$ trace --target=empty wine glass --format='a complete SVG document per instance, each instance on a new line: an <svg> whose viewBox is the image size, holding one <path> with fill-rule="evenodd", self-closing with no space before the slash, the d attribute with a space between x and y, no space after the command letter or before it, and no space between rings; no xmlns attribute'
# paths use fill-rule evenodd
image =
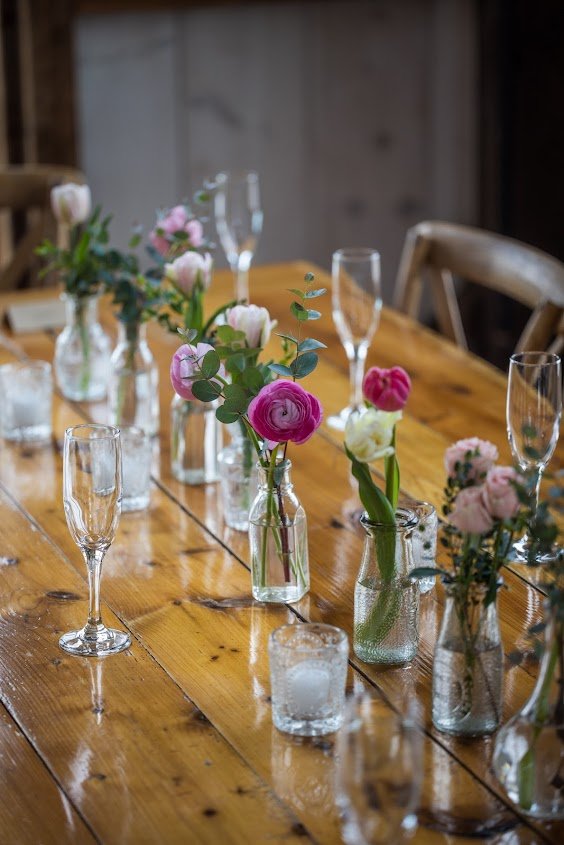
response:
<svg viewBox="0 0 564 845"><path fill-rule="evenodd" d="M332 313L334 322L348 358L350 369L350 404L338 414L329 417L327 421L330 427L343 431L347 420L351 413L359 411L362 406L362 386L365 361L368 347L377 328L382 304L380 280L380 255L376 250L365 248L339 249L333 254L332 267Z"/></svg>
<svg viewBox="0 0 564 845"><path fill-rule="evenodd" d="M538 507L539 492L542 475L555 449L558 440L562 403L562 379L560 358L555 354L543 352L524 352L510 356L506 412L508 437L512 452L522 471L535 481L535 508ZM528 561L531 541L526 533L513 547L513 560ZM551 552L537 553L534 557L538 563L552 558Z"/></svg>
<svg viewBox="0 0 564 845"><path fill-rule="evenodd" d="M263 214L261 209L258 173L251 171L242 172L218 173L215 179L215 193L214 208L217 231L222 246L234 275L235 287L235 295L238 300L249 300L248 273L262 228Z"/></svg>
<svg viewBox="0 0 564 845"><path fill-rule="evenodd" d="M89 588L89 610L87 623L82 629L65 633L58 642L64 650L72 654L102 656L126 649L130 644L130 635L118 630L106 628L101 619L100 606L100 584L102 563L104 555L114 538L121 510L122 484L120 430L112 426L84 424L69 428L65 431L63 469L63 496L65 515L71 536L83 553L87 567Z"/></svg>
<svg viewBox="0 0 564 845"><path fill-rule="evenodd" d="M402 840L401 831L415 828L421 787L423 733L419 726L420 708L415 699L410 699L405 714L398 714L381 700L366 692L349 700L346 711L345 722L337 738L337 801L342 811L343 839L347 845L388 845Z"/></svg>

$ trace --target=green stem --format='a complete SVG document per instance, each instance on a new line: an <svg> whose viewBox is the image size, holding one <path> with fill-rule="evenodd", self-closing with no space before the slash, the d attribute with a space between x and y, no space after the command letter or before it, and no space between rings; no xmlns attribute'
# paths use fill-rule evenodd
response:
<svg viewBox="0 0 564 845"><path fill-rule="evenodd" d="M81 393L86 394L88 390L90 381L90 347L88 326L85 320L85 308L89 307L80 297L77 301L76 312L76 318L78 326L82 349L81 375L80 384Z"/></svg>

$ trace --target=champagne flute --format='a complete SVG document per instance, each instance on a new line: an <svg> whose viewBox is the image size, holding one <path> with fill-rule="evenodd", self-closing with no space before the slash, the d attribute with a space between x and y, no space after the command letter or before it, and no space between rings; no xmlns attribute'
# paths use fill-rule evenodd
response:
<svg viewBox="0 0 564 845"><path fill-rule="evenodd" d="M342 811L343 838L346 845L386 845L402 841L402 830L414 829L416 823L416 814L421 790L423 733L419 725L421 713L416 699L410 699L403 714L396 713L381 700L365 692L350 699L347 706L344 724L337 738L337 802Z"/></svg>
<svg viewBox="0 0 564 845"><path fill-rule="evenodd" d="M359 412L363 405L362 388L364 368L368 347L377 328L382 305L380 277L380 255L376 250L368 248L338 249L333 255L332 266L332 313L334 322L349 361L350 373L350 404L338 414L329 417L327 421L330 427L343 431L348 418L352 413Z"/></svg>
<svg viewBox="0 0 564 845"><path fill-rule="evenodd" d="M71 654L103 656L129 648L131 640L128 633L106 627L102 622L100 610L100 582L103 557L114 538L121 511L122 477L120 431L113 426L86 424L68 428L65 433L63 467L63 502L68 527L74 541L81 549L87 566L89 589L89 610L87 624L81 629L66 633L59 640L60 647Z"/></svg>
<svg viewBox="0 0 564 845"><path fill-rule="evenodd" d="M543 352L524 352L511 355L509 370L506 412L508 438L513 455L523 472L535 481L535 511L538 507L539 492L542 475L555 449L558 440L562 403L562 379L560 358L555 354ZM513 547L512 559L519 561L529 561L531 546L531 538L526 533ZM552 559L552 553L535 553L536 563L542 563Z"/></svg>
<svg viewBox="0 0 564 845"><path fill-rule="evenodd" d="M258 238L262 229L263 215L260 202L259 177L255 171L242 171L244 172L218 173L215 179L215 188L214 211L217 230L220 241L234 275L235 295L238 300L249 300L248 276L251 262L256 249Z"/></svg>

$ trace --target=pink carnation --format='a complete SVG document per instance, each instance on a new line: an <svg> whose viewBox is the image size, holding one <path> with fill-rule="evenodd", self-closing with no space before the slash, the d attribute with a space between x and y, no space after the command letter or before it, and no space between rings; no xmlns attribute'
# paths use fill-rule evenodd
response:
<svg viewBox="0 0 564 845"><path fill-rule="evenodd" d="M292 441L298 444L306 442L320 425L322 417L322 408L316 397L306 391L297 383L282 378L264 386L250 404L248 410L248 417L252 426L260 437L272 443Z"/></svg>
<svg viewBox="0 0 564 845"><path fill-rule="evenodd" d="M449 520L459 531L470 534L485 534L493 528L493 521L485 502L485 489L484 485L463 488L456 497L454 511L449 515Z"/></svg>
<svg viewBox="0 0 564 845"><path fill-rule="evenodd" d="M517 515L520 505L514 484L520 480L518 473L512 467L499 466L490 468L487 474L485 482L484 500L487 508L492 517L500 519L509 519Z"/></svg>
<svg viewBox="0 0 564 845"><path fill-rule="evenodd" d="M396 366L389 369L381 369L377 367L370 368L365 375L363 383L363 393L366 399L379 410L391 412L403 409L407 401L411 388L411 381L409 376L403 368Z"/></svg>
<svg viewBox="0 0 564 845"><path fill-rule="evenodd" d="M446 471L449 477L456 477L456 463L462 464L468 461L471 465L468 475L468 480L482 481L499 456L495 445L488 441L482 440L476 437L459 440L446 450L444 459ZM467 454L477 452L478 454L470 458Z"/></svg>
<svg viewBox="0 0 564 845"><path fill-rule="evenodd" d="M188 238L185 248L197 248L203 243L203 227L199 220L190 218L185 206L177 205L166 213L162 218L158 220L154 230L150 231L149 238L151 243L164 258L169 254L171 245L170 240L175 233L180 231L187 232Z"/></svg>
<svg viewBox="0 0 564 845"><path fill-rule="evenodd" d="M186 400L195 400L192 390L192 384L199 372L199 364L207 352L214 348L209 344L200 342L195 346L188 344L182 345L175 353L171 361L170 376L173 387L178 396ZM218 374L225 379L225 371L222 364Z"/></svg>

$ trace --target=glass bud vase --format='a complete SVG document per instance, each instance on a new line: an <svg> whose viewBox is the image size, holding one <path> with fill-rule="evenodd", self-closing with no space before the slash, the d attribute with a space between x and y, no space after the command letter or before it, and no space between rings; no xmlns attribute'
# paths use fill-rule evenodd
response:
<svg viewBox="0 0 564 845"><path fill-rule="evenodd" d="M355 653L363 662L385 664L399 664L411 660L417 652L419 633L419 585L407 576L413 567L412 533L417 524L417 518L412 510L397 509L395 526L371 521L367 513L363 513L360 520L366 532L363 553L355 587L354 606L354 632L353 645Z"/></svg>
<svg viewBox="0 0 564 845"><path fill-rule="evenodd" d="M63 294L66 308L66 325L56 339L54 358L54 369L57 383L65 398L77 401L94 401L102 399L106 396L111 345L110 339L98 321L98 295L84 296L80 297Z"/></svg>
<svg viewBox="0 0 564 845"><path fill-rule="evenodd" d="M503 656L500 638L496 600L485 606L486 586L471 584L462 591L455 585L446 585L446 603L441 627L435 648L433 665L432 714L433 723L439 731L458 736L481 736L494 732L500 724L502 704Z"/></svg>
<svg viewBox="0 0 564 845"><path fill-rule="evenodd" d="M253 598L263 602L286 603L296 602L304 596L309 589L308 541L306 514L294 492L290 474L291 462L286 460L276 466L274 470L257 465L259 486L258 492L252 504L249 516L249 534Z"/></svg>
<svg viewBox="0 0 564 845"><path fill-rule="evenodd" d="M526 814L541 819L564 819L564 619L557 619L549 610L545 634L545 648L537 681L532 694L518 713L500 730L495 743L493 759L494 771L513 802Z"/></svg>
<svg viewBox="0 0 564 845"><path fill-rule="evenodd" d="M150 436L157 434L159 425L158 369L146 340L146 325L120 323L118 341L110 360L110 373L108 383L109 423L116 425L133 425L141 429Z"/></svg>
<svg viewBox="0 0 564 845"><path fill-rule="evenodd" d="M227 526L239 531L248 531L250 507L256 495L258 483L258 477L255 452L252 442L246 433L244 423L237 422L227 426L231 436L231 442L223 448L218 457L220 481L224 520Z"/></svg>
<svg viewBox="0 0 564 845"><path fill-rule="evenodd" d="M219 402L204 403L197 400L191 401L182 398L175 394L171 407L171 469L175 478L184 484L193 485L214 482L219 479L218 462L218 454L222 446L222 427L214 414Z"/></svg>

